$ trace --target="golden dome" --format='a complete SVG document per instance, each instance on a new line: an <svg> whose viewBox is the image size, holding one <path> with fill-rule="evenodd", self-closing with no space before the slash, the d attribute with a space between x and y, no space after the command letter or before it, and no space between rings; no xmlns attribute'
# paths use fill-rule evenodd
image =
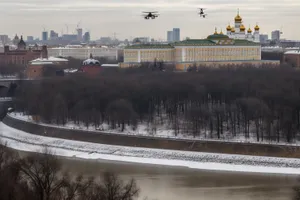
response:
<svg viewBox="0 0 300 200"><path fill-rule="evenodd" d="M235 22L241 22L242 20L243 19L239 16L241 15L237 15L235 18Z"/></svg>
<svg viewBox="0 0 300 200"><path fill-rule="evenodd" d="M235 30L233 26L231 29L231 32L235 32Z"/></svg>
<svg viewBox="0 0 300 200"><path fill-rule="evenodd" d="M241 16L239 14L239 9L237 15L235 18L235 22L241 22L242 20Z"/></svg>
<svg viewBox="0 0 300 200"><path fill-rule="evenodd" d="M252 33L252 31L250 27L247 31L248 33Z"/></svg>
<svg viewBox="0 0 300 200"><path fill-rule="evenodd" d="M260 28L257 24L254 28L255 31L259 31Z"/></svg>
<svg viewBox="0 0 300 200"><path fill-rule="evenodd" d="M222 36L223 34L222 29L220 33Z"/></svg>
<svg viewBox="0 0 300 200"><path fill-rule="evenodd" d="M229 24L226 29L228 30L226 31L230 31L231 30L231 26Z"/></svg>
<svg viewBox="0 0 300 200"><path fill-rule="evenodd" d="M242 23L240 26L240 31L243 32L245 31L245 27Z"/></svg>

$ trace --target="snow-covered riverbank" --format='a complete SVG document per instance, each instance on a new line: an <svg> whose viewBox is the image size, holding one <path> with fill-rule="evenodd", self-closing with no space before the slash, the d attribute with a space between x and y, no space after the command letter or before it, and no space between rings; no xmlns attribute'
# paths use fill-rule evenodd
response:
<svg viewBox="0 0 300 200"><path fill-rule="evenodd" d="M151 135L148 125L144 124L139 124L135 131L129 126L125 126L125 130L122 132L120 127L114 129L110 129L109 125L104 123L100 125L97 129L92 126L86 127L83 123L79 124L75 124L71 122L66 123L68 124L62 125L50 124L41 122L37 122L31 118L33 117L19 112L13 112L11 113L7 113L8 116L15 119L40 125L46 127L50 127L71 130L78 130L87 132L102 133L106 133L120 135L140 136L144 137L159 138L181 140L205 141L220 142L240 143L257 144L269 144L273 145L296 146L300 146L300 142L298 141L291 143L283 142L261 141L258 142L256 139L256 133L252 133L253 136L249 138L245 138L242 134L233 138L229 137L225 134L222 135L220 139L214 139L209 137L210 133L207 133L207 137L203 137L203 133L201 137L194 137L190 135L185 135L179 134L175 136L174 131L170 128L168 124L161 125L156 128L156 133Z"/></svg>
<svg viewBox="0 0 300 200"><path fill-rule="evenodd" d="M249 172L269 173L290 174L300 174L300 159L280 158L249 156L221 154L190 152L152 149L129 147L107 145L53 138L34 135L10 127L0 122L0 139L9 147L18 150L33 152L41 152L45 146L46 146L57 155L69 157L74 157L86 159L100 159L116 161L150 164L185 167L197 169Z"/></svg>

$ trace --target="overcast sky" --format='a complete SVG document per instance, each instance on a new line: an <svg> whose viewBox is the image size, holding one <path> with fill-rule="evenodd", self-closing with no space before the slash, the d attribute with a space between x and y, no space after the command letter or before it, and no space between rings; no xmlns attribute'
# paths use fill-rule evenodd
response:
<svg viewBox="0 0 300 200"><path fill-rule="evenodd" d="M281 37L291 39L300 39L300 0L194 0L0 0L0 34L8 34L12 38L16 33L26 36L31 35L41 38L41 32L44 26L47 31L54 30L60 34L67 32L66 23L68 26L68 32L73 33L78 22L85 31L90 31L92 39L97 39L103 36L113 36L113 32L117 32L116 36L122 39L139 36L146 36L158 39L165 39L167 30L171 30L174 27L181 29L181 38L189 37L194 38L202 38L214 32L215 27L224 32L229 22L233 24L238 7L245 26L253 28L257 21L261 29L261 33L269 33L273 30L282 28L284 33ZM159 11L160 17L154 20L144 20L140 13L143 11ZM197 7L205 7L208 15L206 19L200 18L197 14Z"/></svg>

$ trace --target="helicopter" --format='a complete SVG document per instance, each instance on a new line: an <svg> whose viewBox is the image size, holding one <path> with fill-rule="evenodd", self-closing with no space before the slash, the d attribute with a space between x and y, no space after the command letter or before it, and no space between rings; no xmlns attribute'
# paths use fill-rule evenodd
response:
<svg viewBox="0 0 300 200"><path fill-rule="evenodd" d="M152 11L154 12L142 12L144 13L148 13L141 16L145 16L143 17L147 20L151 18L152 19L154 19L160 15L156 13L159 13L156 11Z"/></svg>
<svg viewBox="0 0 300 200"><path fill-rule="evenodd" d="M204 13L205 8L199 8L200 10L201 11L197 14L201 15L199 16L204 18L208 15Z"/></svg>

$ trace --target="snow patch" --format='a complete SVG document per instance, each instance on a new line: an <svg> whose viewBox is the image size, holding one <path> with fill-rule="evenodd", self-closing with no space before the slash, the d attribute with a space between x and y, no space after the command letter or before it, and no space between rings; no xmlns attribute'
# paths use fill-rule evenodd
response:
<svg viewBox="0 0 300 200"><path fill-rule="evenodd" d="M86 159L99 159L137 163L184 167L196 169L201 169L227 171L250 172L284 174L300 174L300 159L265 157L240 155L222 154L206 153L183 151L162 150L156 149L129 147L108 145L85 142L76 141L54 138L34 135L12 128L0 122L0 138L8 147L19 150L33 152L41 152L46 145L56 155L71 157L76 157Z"/></svg>

